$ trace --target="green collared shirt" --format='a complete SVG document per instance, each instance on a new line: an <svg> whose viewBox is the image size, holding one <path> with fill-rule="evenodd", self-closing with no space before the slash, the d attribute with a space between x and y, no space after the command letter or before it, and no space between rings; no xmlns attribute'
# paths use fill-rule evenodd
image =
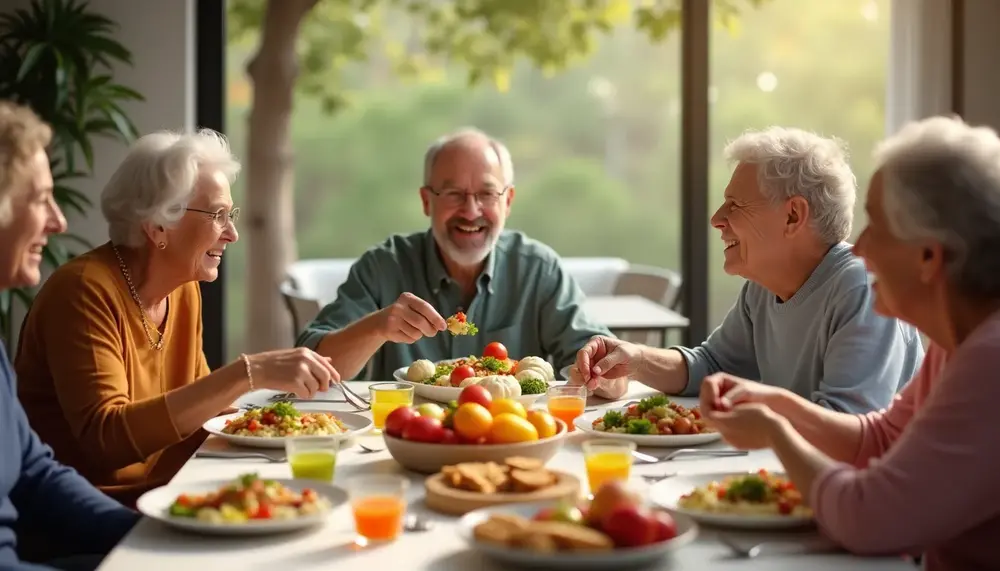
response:
<svg viewBox="0 0 1000 571"><path fill-rule="evenodd" d="M589 319L582 309L583 293L572 276L565 272L555 251L519 232L504 230L476 283L477 292L465 312L480 332L473 336L453 336L446 332L408 344L387 343L372 357L372 380L391 380L393 371L422 358L434 361L480 354L488 342L499 341L506 346L511 357L540 356L549 359L557 369L572 363L578 350L594 335L611 335L607 328ZM336 300L327 306L297 339L296 345L315 348L323 337L395 302L403 292L409 292L427 301L444 317L454 314L462 304L462 288L447 274L430 231L406 235L393 235L384 243L367 251L353 265L345 282L339 288Z"/></svg>

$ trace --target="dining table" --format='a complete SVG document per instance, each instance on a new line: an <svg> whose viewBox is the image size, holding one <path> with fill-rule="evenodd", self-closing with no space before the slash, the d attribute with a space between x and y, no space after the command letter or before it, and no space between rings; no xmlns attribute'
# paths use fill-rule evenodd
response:
<svg viewBox="0 0 1000 571"><path fill-rule="evenodd" d="M584 300L582 306L588 317L608 328L613 334L620 336L629 334L652 335L660 347L667 347L670 331L683 331L689 326L689 320L679 313L647 298L637 295L612 295L610 296L587 296Z"/></svg>
<svg viewBox="0 0 1000 571"><path fill-rule="evenodd" d="M434 513L423 504L425 475L405 470L392 459L379 433L357 437L355 445L339 452L333 484L341 487L346 479L377 474L400 474L408 480L407 513L422 516L431 529L403 532L392 542L365 545L357 541L349 505L337 506L323 524L312 529L270 536L211 536L178 530L145 517L103 561L99 571L153 571L239 568L243 571L323 570L352 571L373 571L377 569L443 571L498 571L512 568L490 559L468 545L458 534L458 517ZM776 571L795 570L914 571L915 565L902 557L860 557L837 551L809 551L809 547L820 537L814 527L803 531L739 532L700 527L697 540L673 552L652 569L706 571ZM629 484L645 494L654 486L644 476L674 477L683 474L780 470L782 466L770 451L753 451L745 456L679 459L655 463L634 463ZM289 465L281 460L199 457L196 453L167 485L179 488L202 481L234 478L253 471L266 478L291 478ZM594 435L578 430L570 432L546 468L569 472L586 481L581 443ZM613 407L659 393L633 380L626 395L618 402L591 397L587 407ZM763 543L766 547L755 558L739 554L719 540L721 532L743 544ZM233 406L266 405L276 392L256 391L241 397ZM204 443L202 450L235 451L227 441L211 436ZM332 411L357 412L349 403L328 403ZM350 381L354 393L367 397L366 382ZM334 400L342 394L334 390L314 396L315 401ZM643 452L661 454L669 449L642 448ZM693 406L693 399L677 398L680 405ZM719 441L704 447L729 448ZM267 453L268 449L240 449ZM273 453L284 455L284 451L271 449ZM535 406L545 405L544 398Z"/></svg>

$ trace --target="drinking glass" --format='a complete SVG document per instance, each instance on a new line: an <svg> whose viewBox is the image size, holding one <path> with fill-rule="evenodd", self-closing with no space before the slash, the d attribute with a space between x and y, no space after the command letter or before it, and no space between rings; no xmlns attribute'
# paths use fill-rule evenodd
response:
<svg viewBox="0 0 1000 571"><path fill-rule="evenodd" d="M547 392L548 408L551 415L565 422L569 431L575 430L574 421L577 417L583 414L586 405L587 393L586 387L582 386L558 385L549 388Z"/></svg>
<svg viewBox="0 0 1000 571"><path fill-rule="evenodd" d="M383 430L387 416L394 410L404 406L412 406L414 398L414 389L412 385L394 382L372 384L369 388L371 399L371 404L374 426L376 430Z"/></svg>
<svg viewBox="0 0 1000 571"><path fill-rule="evenodd" d="M349 480L347 484L348 497L351 505L357 533L362 544L374 541L390 541L395 539L401 531L406 505L404 497L410 482L403 476L387 474L377 474L356 477Z"/></svg>
<svg viewBox="0 0 1000 571"><path fill-rule="evenodd" d="M595 493L606 482L612 480L628 481L633 460L633 453L636 449L636 442L621 440L587 440L582 445L588 482L591 493Z"/></svg>
<svg viewBox="0 0 1000 571"><path fill-rule="evenodd" d="M285 442L286 454L293 478L300 479L309 479L330 482L334 479L337 455L341 445L341 439L334 436L313 436L303 436L287 437Z"/></svg>

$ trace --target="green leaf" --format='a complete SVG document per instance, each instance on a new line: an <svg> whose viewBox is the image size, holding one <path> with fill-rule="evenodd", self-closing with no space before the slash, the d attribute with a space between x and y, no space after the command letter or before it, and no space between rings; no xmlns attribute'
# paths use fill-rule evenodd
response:
<svg viewBox="0 0 1000 571"><path fill-rule="evenodd" d="M46 49L46 45L39 43L29 48L25 54L16 78L17 83L23 81L28 74L32 72L41 57Z"/></svg>

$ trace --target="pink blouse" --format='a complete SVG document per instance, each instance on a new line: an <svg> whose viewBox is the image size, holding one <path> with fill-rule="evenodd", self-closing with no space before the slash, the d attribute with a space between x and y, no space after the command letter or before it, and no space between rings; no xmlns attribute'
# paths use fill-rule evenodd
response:
<svg viewBox="0 0 1000 571"><path fill-rule="evenodd" d="M854 466L839 463L818 476L810 492L810 500L822 531L853 552L867 554L925 553L926 571L971 571L1000 569L1000 455L995 448L1000 442L1000 313L983 322L949 357L941 347L932 344L916 377L899 393L888 410L861 416L862 436Z"/></svg>

